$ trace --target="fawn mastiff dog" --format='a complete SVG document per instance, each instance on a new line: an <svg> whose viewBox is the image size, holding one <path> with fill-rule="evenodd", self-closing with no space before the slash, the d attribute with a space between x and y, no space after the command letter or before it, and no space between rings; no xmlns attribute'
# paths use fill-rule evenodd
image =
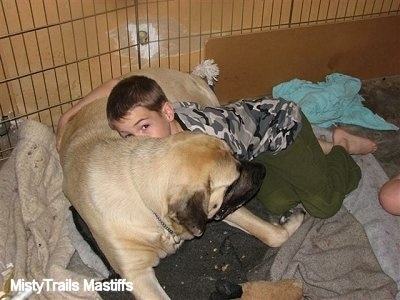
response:
<svg viewBox="0 0 400 300"><path fill-rule="evenodd" d="M183 242L201 236L210 220L222 220L255 236L269 246L279 246L293 234L302 222L304 215L302 211L297 211L283 224L271 224L254 215L242 205L256 194L265 175L264 166L255 163L239 161L235 159L225 142L205 134L184 132L160 139L142 138L131 138L123 139L108 127L105 113L106 99L101 99L85 107L68 123L61 141L59 152L64 174L63 191L76 211L75 215L87 228L82 233L88 238L93 237L91 246L106 259L106 264L123 278L132 283L135 299L169 299L156 277L153 268L164 257L175 252Z"/></svg>

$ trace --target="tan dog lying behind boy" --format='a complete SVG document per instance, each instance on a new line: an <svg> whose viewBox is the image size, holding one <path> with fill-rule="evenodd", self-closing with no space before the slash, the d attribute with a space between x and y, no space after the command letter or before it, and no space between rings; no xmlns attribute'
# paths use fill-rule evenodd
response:
<svg viewBox="0 0 400 300"><path fill-rule="evenodd" d="M64 192L87 226L101 252L115 271L132 284L136 299L170 299L156 279L153 269L158 263L160 259L175 252L183 242L202 235L209 220L223 218L231 224L257 237L269 246L280 246L301 225L304 215L301 211L295 212L284 225L273 225L257 217L241 206L255 195L259 188L265 173L264 167L258 164L236 161L227 145L219 139L202 134L190 133L179 133L163 139L139 138L131 138L123 139L108 127L105 111L106 98L84 107L67 125L60 146L60 157L64 173Z"/></svg>

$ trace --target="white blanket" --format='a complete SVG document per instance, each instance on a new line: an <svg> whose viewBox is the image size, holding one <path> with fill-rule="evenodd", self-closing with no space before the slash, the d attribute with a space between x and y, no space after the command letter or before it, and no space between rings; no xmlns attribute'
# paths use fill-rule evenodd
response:
<svg viewBox="0 0 400 300"><path fill-rule="evenodd" d="M84 278L90 278L68 270L67 267L75 250L70 237L70 231L67 225L69 214L69 203L62 193L62 171L55 145L55 136L51 129L36 121L25 121L19 129L19 140L11 156L3 166L0 172L1 187L0 192L1 209L0 214L0 269L3 274L0 278L0 286L3 291L10 289L11 279L15 280L13 284L31 283L35 280L41 283L46 282L40 293L33 293L32 298L68 299L99 298L95 291L84 291ZM24 290L30 290L26 285L20 287ZM10 272L6 272L7 264Z"/></svg>

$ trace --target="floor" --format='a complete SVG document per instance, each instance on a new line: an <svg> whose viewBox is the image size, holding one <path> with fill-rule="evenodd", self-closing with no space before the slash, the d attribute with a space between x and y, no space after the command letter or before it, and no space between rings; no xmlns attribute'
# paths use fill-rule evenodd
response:
<svg viewBox="0 0 400 300"><path fill-rule="evenodd" d="M389 77L366 81L363 84L360 94L365 99L364 106L369 108L387 121L400 127L400 76ZM400 172L400 131L377 131L358 128L354 128L354 131L358 133L371 138L378 142L379 146L378 150L374 154L375 158L378 160L388 176L391 177Z"/></svg>

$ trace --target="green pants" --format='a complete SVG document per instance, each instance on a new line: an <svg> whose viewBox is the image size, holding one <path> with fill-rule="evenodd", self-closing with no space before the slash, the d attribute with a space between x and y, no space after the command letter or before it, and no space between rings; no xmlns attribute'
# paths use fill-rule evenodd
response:
<svg viewBox="0 0 400 300"><path fill-rule="evenodd" d="M275 154L264 152L252 161L264 164L267 170L267 175L257 196L267 211L275 215L282 214L301 203L307 212L311 215L318 218L327 218L332 216L339 210L346 195L357 187L361 177L361 170L344 148L339 146L334 146L330 153L325 156L306 117L303 114L302 128L294 143L285 150Z"/></svg>

